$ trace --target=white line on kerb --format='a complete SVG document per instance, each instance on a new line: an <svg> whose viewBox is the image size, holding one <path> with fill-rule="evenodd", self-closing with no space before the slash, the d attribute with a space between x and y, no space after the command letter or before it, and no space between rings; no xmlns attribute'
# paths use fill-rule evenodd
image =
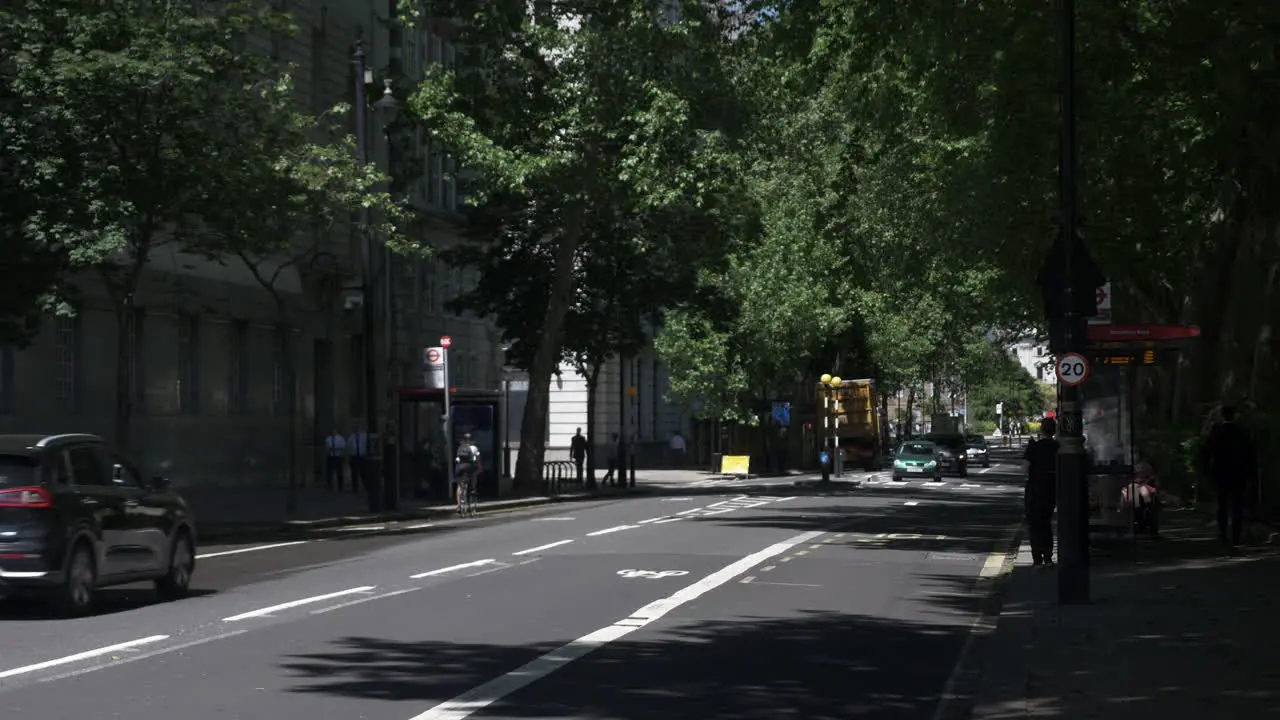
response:
<svg viewBox="0 0 1280 720"><path fill-rule="evenodd" d="M728 565L667 597L644 606L618 622L595 631L546 654L509 673L481 685L453 699L435 706L415 716L410 720L463 720L505 697L547 676L571 662L658 619L679 607L744 574L757 565L798 545L807 543L825 532L813 531L794 537L787 541L773 545Z"/></svg>
<svg viewBox="0 0 1280 720"><path fill-rule="evenodd" d="M511 554L515 556L519 556L531 554L568 544L574 542L573 538L560 541L554 542L520 551Z"/></svg>
<svg viewBox="0 0 1280 720"><path fill-rule="evenodd" d="M410 579L419 579L446 574L454 571L491 564L497 561L493 559L485 559L461 564L460 564L412 575Z"/></svg>
<svg viewBox="0 0 1280 720"><path fill-rule="evenodd" d="M304 544L310 542L306 540L300 540L264 545L247 547L230 550L205 553L196 555L196 559L206 559L274 549Z"/></svg>
<svg viewBox="0 0 1280 720"><path fill-rule="evenodd" d="M155 635L79 653L26 666L0 671L0 679L26 674L99 657L168 639L169 635Z"/></svg>
<svg viewBox="0 0 1280 720"><path fill-rule="evenodd" d="M222 622L232 622L265 616L280 611L350 595L369 592L377 588L374 586L362 586L337 592L300 599L224 618Z"/></svg>
<svg viewBox="0 0 1280 720"><path fill-rule="evenodd" d="M621 525L589 533L587 533L587 536L599 536L637 527L637 525Z"/></svg>

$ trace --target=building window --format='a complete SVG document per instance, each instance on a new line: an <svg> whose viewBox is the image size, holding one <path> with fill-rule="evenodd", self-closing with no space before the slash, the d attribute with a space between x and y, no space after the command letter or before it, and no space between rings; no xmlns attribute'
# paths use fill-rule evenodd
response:
<svg viewBox="0 0 1280 720"><path fill-rule="evenodd" d="M244 414L247 406L247 387L244 379L248 377L247 356L244 350L248 333L248 323L238 319L227 328L228 366L227 371L228 385L227 390L229 414Z"/></svg>
<svg viewBox="0 0 1280 720"><path fill-rule="evenodd" d="M8 415L14 413L15 403L15 354L13 346L0 346L0 414Z"/></svg>
<svg viewBox="0 0 1280 720"><path fill-rule="evenodd" d="M288 379L286 375L287 329L283 327L277 327L273 336L272 411L274 415L282 415L287 413L289 406L289 396Z"/></svg>
<svg viewBox="0 0 1280 720"><path fill-rule="evenodd" d="M135 413L145 412L146 406L146 391L144 370L145 328L146 310L142 308L134 308L130 314L128 328L129 365L128 370L130 395Z"/></svg>
<svg viewBox="0 0 1280 720"><path fill-rule="evenodd" d="M178 404L179 412L183 414L198 414L200 406L199 360L199 316L183 314L178 317Z"/></svg>
<svg viewBox="0 0 1280 720"><path fill-rule="evenodd" d="M75 410L77 399L77 331L78 319L74 316L58 315L56 319L54 336L56 357L56 379L55 400L63 410L70 411Z"/></svg>

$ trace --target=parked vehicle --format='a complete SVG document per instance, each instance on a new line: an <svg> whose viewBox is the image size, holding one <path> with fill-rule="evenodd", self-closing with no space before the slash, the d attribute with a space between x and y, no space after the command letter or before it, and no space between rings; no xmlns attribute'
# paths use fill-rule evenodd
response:
<svg viewBox="0 0 1280 720"><path fill-rule="evenodd" d="M878 398L873 378L843 380L834 393L838 409L835 434L845 467L857 466L869 472L882 468L882 459L888 452L885 446ZM830 412L824 402L831 400L827 387L819 383L816 390L816 415L825 420L829 419ZM820 448L825 446L830 433L825 430L815 438Z"/></svg>
<svg viewBox="0 0 1280 720"><path fill-rule="evenodd" d="M197 535L189 507L163 477L144 479L136 465L97 436L86 434L0 435L0 594L34 594L50 598L64 614L77 615L90 612L97 588L151 580L162 598L179 598L187 593L195 566Z"/></svg>
<svg viewBox="0 0 1280 720"><path fill-rule="evenodd" d="M930 433L924 437L938 447L939 464L944 472L951 473L961 477L968 477L968 456L965 436L960 434L940 433Z"/></svg>
<svg viewBox="0 0 1280 720"><path fill-rule="evenodd" d="M894 459L892 478L896 481L900 481L909 476L929 476L935 481L941 481L941 469L938 456L939 449L934 443L921 440L910 440L900 444Z"/></svg>
<svg viewBox="0 0 1280 720"><path fill-rule="evenodd" d="M969 464L978 463L984 468L991 468L991 463L988 443L984 437L980 435L970 435L966 437L967 451L967 457Z"/></svg>

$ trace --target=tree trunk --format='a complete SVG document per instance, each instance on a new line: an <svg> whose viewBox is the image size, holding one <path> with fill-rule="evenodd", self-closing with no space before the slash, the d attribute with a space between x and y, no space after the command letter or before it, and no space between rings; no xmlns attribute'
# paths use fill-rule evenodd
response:
<svg viewBox="0 0 1280 720"><path fill-rule="evenodd" d="M595 477L596 438L594 431L596 427L597 409L597 392L599 375L601 370L602 363L595 363L591 367L586 377L587 395L587 448L585 489L595 489L597 485Z"/></svg>
<svg viewBox="0 0 1280 720"><path fill-rule="evenodd" d="M578 207L572 209L557 244L554 273L541 335L529 369L529 384L521 431L521 441L515 470L514 487L517 494L532 494L539 488L546 443L546 434L550 379L558 363L563 345L564 323L575 285L574 260L580 243L584 208Z"/></svg>
<svg viewBox="0 0 1280 720"><path fill-rule="evenodd" d="M284 320L286 313L282 305L278 305L282 322L281 333L282 363L288 406L286 440L288 444L288 470L286 502L286 514L292 517L297 510L299 483L298 461L297 412L298 398L296 376L296 365L293 350L292 334L289 324Z"/></svg>
<svg viewBox="0 0 1280 720"><path fill-rule="evenodd" d="M125 452L133 453L131 431L132 397L131 368L134 362L134 350L131 346L129 332L134 310L132 294L128 294L120 301L114 303L117 329L114 417L113 427L115 444Z"/></svg>

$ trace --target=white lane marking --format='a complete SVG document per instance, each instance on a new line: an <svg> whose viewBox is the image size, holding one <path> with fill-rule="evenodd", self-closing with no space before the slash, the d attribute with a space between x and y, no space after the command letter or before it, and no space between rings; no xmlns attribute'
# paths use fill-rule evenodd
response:
<svg viewBox="0 0 1280 720"><path fill-rule="evenodd" d="M911 500L913 501L907 501L903 504L906 506L915 506L920 505L918 501Z"/></svg>
<svg viewBox="0 0 1280 720"><path fill-rule="evenodd" d="M227 639L248 633L249 629L240 629L221 633L211 636L176 644L171 644L161 647L132 653L126 656L117 656L103 662L53 675L40 679L41 682L54 682L84 675L101 670L114 667L184 650L213 642Z"/></svg>
<svg viewBox="0 0 1280 720"><path fill-rule="evenodd" d="M497 562L493 559L484 559L476 561L469 562L412 575L410 579L419 579L441 575L459 570L491 564Z"/></svg>
<svg viewBox="0 0 1280 720"><path fill-rule="evenodd" d="M620 525L589 533L587 533L587 536L598 536L617 532L638 527L637 525Z"/></svg>
<svg viewBox="0 0 1280 720"><path fill-rule="evenodd" d="M985 474L993 470L997 469L1000 465L994 465L988 468L984 468L978 471L979 474Z"/></svg>
<svg viewBox="0 0 1280 720"><path fill-rule="evenodd" d="M968 483L962 483L958 488L965 489L977 489L982 486L978 484Z"/></svg>
<svg viewBox="0 0 1280 720"><path fill-rule="evenodd" d="M658 522L664 519L669 516L661 516L657 517L639 521L636 523L640 525Z"/></svg>
<svg viewBox="0 0 1280 720"><path fill-rule="evenodd" d="M375 586L363 586L340 591L296 600L224 618L222 622L234 622L242 620L261 617L277 612L340 597L369 592L377 588Z"/></svg>
<svg viewBox="0 0 1280 720"><path fill-rule="evenodd" d="M677 515L687 515L702 512L706 509L704 508L700 507L678 512Z"/></svg>
<svg viewBox="0 0 1280 720"><path fill-rule="evenodd" d="M565 545L575 541L572 539L567 539L527 549L521 551L513 552L512 555L519 556L530 554L549 549Z"/></svg>
<svg viewBox="0 0 1280 720"><path fill-rule="evenodd" d="M769 559L822 535L825 531L812 531L771 546L736 561L664 598L648 604L634 612L627 618L595 631L531 661L525 665L412 717L410 720L463 720L511 694L545 677L593 651L655 621L679 607L733 580Z"/></svg>
<svg viewBox="0 0 1280 720"><path fill-rule="evenodd" d="M654 524L664 524L679 521L685 518L677 517L672 517L656 521Z"/></svg>
<svg viewBox="0 0 1280 720"><path fill-rule="evenodd" d="M566 516L562 517L553 517L533 518L532 520L536 522L563 521L571 521L575 519L574 517L569 517Z"/></svg>
<svg viewBox="0 0 1280 720"><path fill-rule="evenodd" d="M930 489L938 489L944 487L949 483L946 481L938 481L934 482L927 482L921 486Z"/></svg>
<svg viewBox="0 0 1280 720"><path fill-rule="evenodd" d="M436 523L421 523L419 524L411 525L404 528L406 530L418 530L433 527Z"/></svg>
<svg viewBox="0 0 1280 720"><path fill-rule="evenodd" d="M374 532L384 530L388 526L384 525L369 525L332 528L333 531L342 532Z"/></svg>
<svg viewBox="0 0 1280 720"><path fill-rule="evenodd" d="M693 502L697 500L697 498L663 498L661 502Z"/></svg>
<svg viewBox="0 0 1280 720"><path fill-rule="evenodd" d="M294 546L311 542L306 540L294 541L262 545L241 548L230 550L205 553L196 555L197 560L213 558L234 555L280 548Z"/></svg>
<svg viewBox="0 0 1280 720"><path fill-rule="evenodd" d="M977 639L995 629L1000 614L984 610L977 613L969 626L966 638L941 692L931 720L941 720L950 717L953 703L960 698L956 694L956 687L965 672L969 656ZM1018 551L1014 544L1018 537L1019 526L1015 525L997 550L989 553L974 585L974 590L984 590L987 596L999 589L998 578L1012 570L1013 564L1010 557Z"/></svg>
<svg viewBox="0 0 1280 720"><path fill-rule="evenodd" d="M0 679L26 674L64 665L78 662L162 641L168 639L169 635L154 635L63 657L0 672Z"/></svg>
<svg viewBox="0 0 1280 720"><path fill-rule="evenodd" d="M309 613L313 615L318 615L364 603L376 600L384 599L424 589L420 587L414 587L360 598L335 605L314 610Z"/></svg>

